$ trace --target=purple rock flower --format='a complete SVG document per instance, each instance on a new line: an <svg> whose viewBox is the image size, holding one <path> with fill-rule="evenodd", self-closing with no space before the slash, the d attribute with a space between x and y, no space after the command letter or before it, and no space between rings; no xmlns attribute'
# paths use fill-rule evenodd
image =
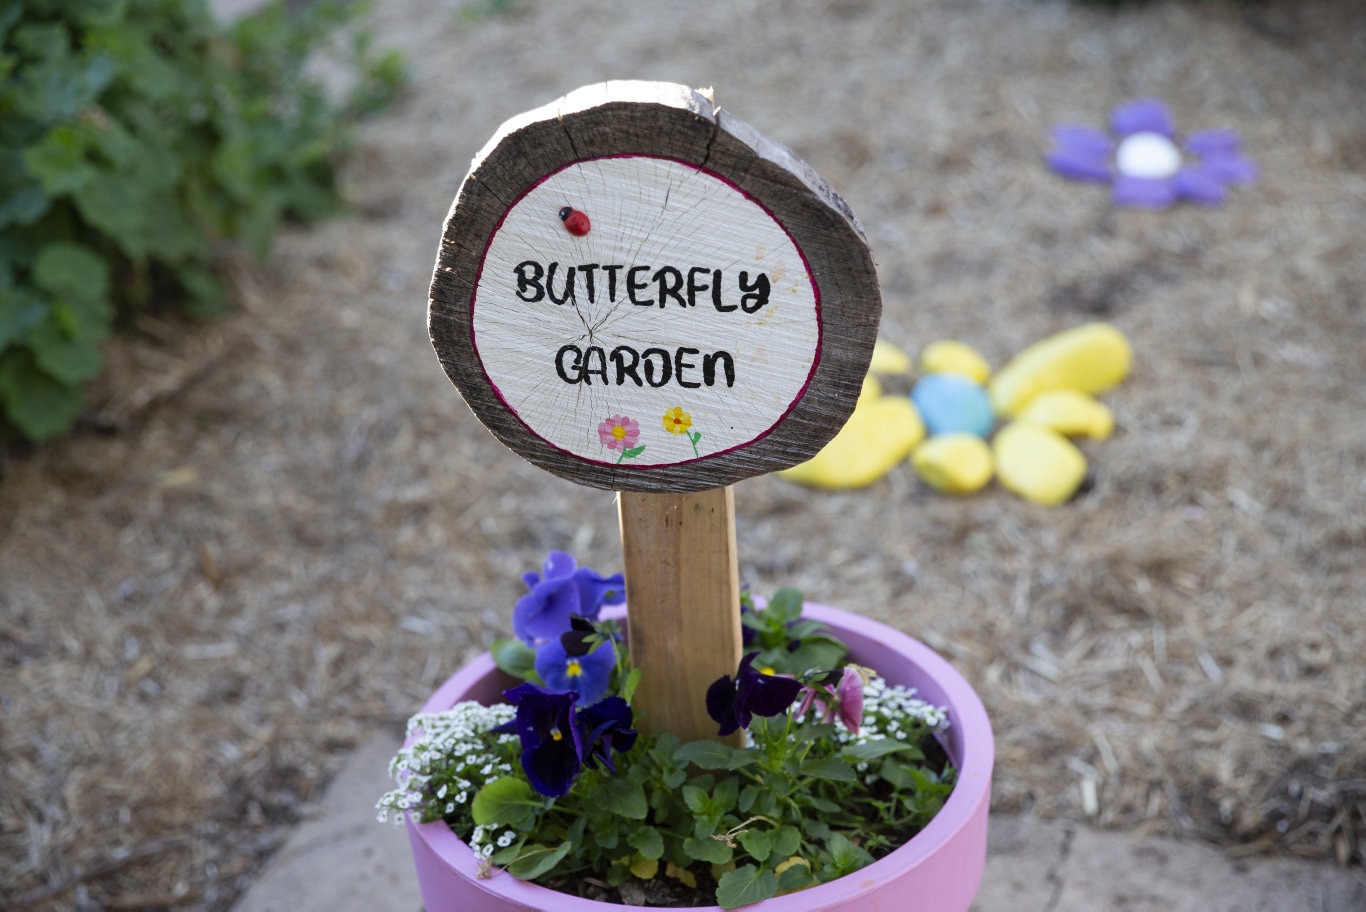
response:
<svg viewBox="0 0 1366 912"><path fill-rule="evenodd" d="M746 654L741 662L735 678L725 675L713 682L706 693L706 705L709 716L719 724L718 736L725 736L741 728L748 728L754 715L769 717L782 713L793 703L802 686L796 679L784 676L764 674L751 668L752 663L758 652Z"/></svg>
<svg viewBox="0 0 1366 912"><path fill-rule="evenodd" d="M550 691L527 682L504 692L504 697L516 707L515 727L522 745L521 764L526 776L537 792L548 797L560 797L568 792L582 765L584 753L582 734L574 716L574 706L577 694L571 691Z"/></svg>
<svg viewBox="0 0 1366 912"><path fill-rule="evenodd" d="M1182 199L1212 206L1223 201L1227 185L1252 182L1258 174L1255 164L1241 153L1239 136L1230 130L1209 130L1189 134L1180 146L1170 110L1158 99L1142 99L1119 105L1112 113L1109 133L1091 127L1072 125L1056 126L1052 132L1054 147L1047 157L1048 167L1067 178L1111 183L1114 204L1160 210Z"/></svg>
<svg viewBox="0 0 1366 912"><path fill-rule="evenodd" d="M624 601L624 576L619 573L606 578L587 567L578 567L572 555L562 551L551 551L540 574L529 572L522 577L530 592L518 600L513 611L513 633L529 645L557 637L570 628L570 615L577 614L595 620L604 604L618 604Z"/></svg>

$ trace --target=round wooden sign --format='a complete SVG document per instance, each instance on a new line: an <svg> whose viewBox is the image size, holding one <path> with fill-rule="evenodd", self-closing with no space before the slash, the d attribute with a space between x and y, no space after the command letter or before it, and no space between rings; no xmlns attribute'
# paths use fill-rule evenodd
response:
<svg viewBox="0 0 1366 912"><path fill-rule="evenodd" d="M429 331L438 359L473 411L502 442L536 465L584 485L621 491L699 491L796 464L813 456L838 431L854 407L871 354L881 308L875 270L861 230L849 209L817 175L791 153L717 107L707 95L671 83L613 82L585 88L506 123L474 160L447 219L430 294Z"/></svg>

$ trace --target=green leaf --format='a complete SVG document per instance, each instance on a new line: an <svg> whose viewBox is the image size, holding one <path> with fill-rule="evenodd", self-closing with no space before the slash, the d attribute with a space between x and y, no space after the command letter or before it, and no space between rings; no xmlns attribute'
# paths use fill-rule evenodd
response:
<svg viewBox="0 0 1366 912"><path fill-rule="evenodd" d="M842 810L841 806L837 803L811 795L805 795L802 800L810 808L822 813L829 814L837 813Z"/></svg>
<svg viewBox="0 0 1366 912"><path fill-rule="evenodd" d="M710 806L710 799L708 794L704 789L690 785L682 788L684 800L690 810L695 814L706 814Z"/></svg>
<svg viewBox="0 0 1366 912"><path fill-rule="evenodd" d="M49 303L42 298L32 294L24 288L0 287L0 353L11 344L27 335L29 329L39 323L49 311Z"/></svg>
<svg viewBox="0 0 1366 912"><path fill-rule="evenodd" d="M513 638L498 638L491 644L490 651L497 667L511 676L530 681L540 681L535 669L536 652L520 640Z"/></svg>
<svg viewBox="0 0 1366 912"><path fill-rule="evenodd" d="M27 225L32 224L50 209L51 200L45 191L36 183L26 183L8 194L6 198L0 201L0 229L10 224Z"/></svg>
<svg viewBox="0 0 1366 912"><path fill-rule="evenodd" d="M83 409L83 397L79 388L62 383L38 369L31 354L26 349L15 349L0 359L0 401L9 420L29 439L40 442L68 432Z"/></svg>
<svg viewBox="0 0 1366 912"><path fill-rule="evenodd" d="M801 841L801 832L795 827L786 825L777 829L773 837L773 851L779 858L786 858L792 856L798 851Z"/></svg>
<svg viewBox="0 0 1366 912"><path fill-rule="evenodd" d="M720 811L728 811L735 807L738 798L739 788L739 781L734 777L728 777L721 780L712 791L711 797L712 807Z"/></svg>
<svg viewBox="0 0 1366 912"><path fill-rule="evenodd" d="M638 668L631 668L620 688L619 696L629 704L632 702L634 694L638 687L642 678L642 671Z"/></svg>
<svg viewBox="0 0 1366 912"><path fill-rule="evenodd" d="M645 444L625 450L623 453L621 459L626 459L633 458L643 453L645 449Z"/></svg>
<svg viewBox="0 0 1366 912"><path fill-rule="evenodd" d="M764 613L774 612L776 617L781 618L784 623L797 620L800 616L803 602L803 597L799 590L790 587L786 587L775 592L765 607Z"/></svg>
<svg viewBox="0 0 1366 912"><path fill-rule="evenodd" d="M797 650L789 652L784 664L791 673L798 674L811 669L831 670L842 664L848 652L847 646L833 637L821 633L803 638Z"/></svg>
<svg viewBox="0 0 1366 912"><path fill-rule="evenodd" d="M35 285L57 297L82 302L100 303L106 299L109 291L109 266L99 255L83 245L67 241L60 241L46 244L40 251L32 268Z"/></svg>
<svg viewBox="0 0 1366 912"><path fill-rule="evenodd" d="M50 376L66 385L75 387L98 374L102 361L98 340L80 336L71 337L58 326L58 316L55 312L50 318L40 323L29 333L28 340L38 367ZM80 329L90 329L88 323Z"/></svg>
<svg viewBox="0 0 1366 912"><path fill-rule="evenodd" d="M522 839L494 852L489 858L490 863L496 866L502 867L507 865L514 861L522 854L525 844L525 838Z"/></svg>
<svg viewBox="0 0 1366 912"><path fill-rule="evenodd" d="M792 742L798 744L815 741L833 736L837 728L833 723L805 724L792 735Z"/></svg>
<svg viewBox="0 0 1366 912"><path fill-rule="evenodd" d="M139 259L147 252L145 239L146 221L145 199L137 186L114 173L100 172L72 196L78 211L91 226L109 236L130 258Z"/></svg>
<svg viewBox="0 0 1366 912"><path fill-rule="evenodd" d="M755 860L762 863L768 860L773 848L773 840L770 831L758 828L744 830L737 835L736 839Z"/></svg>
<svg viewBox="0 0 1366 912"><path fill-rule="evenodd" d="M662 857L664 853L664 841L658 830L653 827L645 826L633 829L627 838L627 843L639 853L645 859L656 860Z"/></svg>
<svg viewBox="0 0 1366 912"><path fill-rule="evenodd" d="M733 857L733 850L721 839L690 837L683 842L683 850L692 859L713 864L725 864L731 861Z"/></svg>
<svg viewBox="0 0 1366 912"><path fill-rule="evenodd" d="M680 764L693 764L702 769L712 770L729 769L736 753L735 749L721 743L705 739L700 739L684 745L675 752L675 761Z"/></svg>
<svg viewBox="0 0 1366 912"><path fill-rule="evenodd" d="M843 756L855 762L866 762L881 758L890 754L910 750L910 745L892 738L877 738L879 739L865 741L846 746L841 752Z"/></svg>
<svg viewBox="0 0 1366 912"><path fill-rule="evenodd" d="M525 847L522 855L515 861L509 864L506 870L520 880L532 880L550 871L568 854L573 846L567 841L552 849L537 843Z"/></svg>
<svg viewBox="0 0 1366 912"><path fill-rule="evenodd" d="M52 129L36 144L28 147L23 154L24 165L27 172L38 180L44 192L50 196L62 196L82 189L96 177L98 170L86 159L86 133L73 124L60 124Z"/></svg>
<svg viewBox="0 0 1366 912"><path fill-rule="evenodd" d="M814 878L809 865L801 863L793 863L786 868L778 876L778 888L783 893L793 892L804 888L813 882Z"/></svg>
<svg viewBox="0 0 1366 912"><path fill-rule="evenodd" d="M855 846L847 837L840 833L833 833L826 842L826 847L830 854L833 866L840 875L846 874L865 866L873 860L870 854L859 846Z"/></svg>
<svg viewBox="0 0 1366 912"><path fill-rule="evenodd" d="M745 865L723 875L718 882L716 898L721 908L730 909L768 899L776 895L778 888L778 879L771 870L758 868L753 865Z"/></svg>
<svg viewBox="0 0 1366 912"><path fill-rule="evenodd" d="M474 797L471 809L473 821L480 826L498 824L515 827L529 820L541 803L535 796L531 786L523 780L510 776L493 780L482 787Z"/></svg>
<svg viewBox="0 0 1366 912"><path fill-rule="evenodd" d="M614 814L632 820L643 820L648 812L648 804L642 785L621 777L607 779L600 787L594 790L594 795L602 802L602 806Z"/></svg>
<svg viewBox="0 0 1366 912"><path fill-rule="evenodd" d="M857 782L857 776L852 766L845 761L837 757L828 757L808 760L801 765L801 775L825 781L836 782Z"/></svg>

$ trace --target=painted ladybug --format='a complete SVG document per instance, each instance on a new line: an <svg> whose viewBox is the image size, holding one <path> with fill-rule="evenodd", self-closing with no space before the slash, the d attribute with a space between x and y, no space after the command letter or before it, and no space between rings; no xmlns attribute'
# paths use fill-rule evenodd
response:
<svg viewBox="0 0 1366 912"><path fill-rule="evenodd" d="M565 206L559 211L559 215L569 233L577 237L583 237L589 233L591 226L589 218L586 214L569 206Z"/></svg>

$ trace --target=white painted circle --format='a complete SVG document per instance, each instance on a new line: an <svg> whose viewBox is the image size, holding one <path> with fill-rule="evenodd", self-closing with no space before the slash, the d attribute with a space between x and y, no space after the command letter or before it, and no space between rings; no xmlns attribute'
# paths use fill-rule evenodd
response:
<svg viewBox="0 0 1366 912"><path fill-rule="evenodd" d="M1127 137L1118 144L1116 155L1116 169L1127 177L1150 179L1164 179L1174 176L1180 169L1183 160L1180 151L1169 138L1153 132L1140 132Z"/></svg>
<svg viewBox="0 0 1366 912"><path fill-rule="evenodd" d="M591 462L641 467L675 465L735 450L764 437L800 400L815 368L820 341L819 296L799 247L765 208L731 184L697 167L658 157L626 156L577 161L536 184L511 206L485 252L471 307L472 341L483 372L502 402L532 433L558 449ZM582 238L570 233L558 215L565 206L586 213L592 226ZM568 269L574 268L573 295L566 298Z"/></svg>

